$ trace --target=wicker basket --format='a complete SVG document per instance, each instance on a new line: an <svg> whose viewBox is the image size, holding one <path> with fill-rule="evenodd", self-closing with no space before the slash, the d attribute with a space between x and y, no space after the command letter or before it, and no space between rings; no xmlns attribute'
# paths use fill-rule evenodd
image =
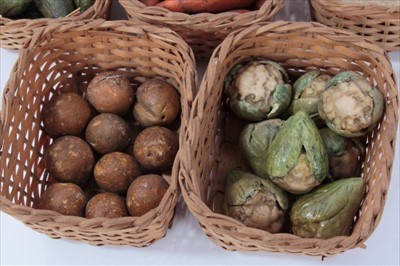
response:
<svg viewBox="0 0 400 266"><path fill-rule="evenodd" d="M75 10L66 17L57 19L44 18L36 19L19 19L15 20L3 17L0 17L0 47L3 48L15 50L21 49L26 42L31 38L35 30L41 27L52 24L56 20L78 21L86 19L90 19L101 18L108 19L109 14L111 6L113 0L97 0L94 5L84 12L80 14L79 8Z"/></svg>
<svg viewBox="0 0 400 266"><path fill-rule="evenodd" d="M332 29L318 23L300 22L286 22L280 21L267 24L259 24L230 34L221 45L217 47L212 56L192 108L189 125L182 148L179 181L183 197L189 209L198 220L203 231L215 242L227 250L284 252L320 256L332 256L356 247L364 247L364 243L378 225L382 213L391 176L398 119L398 93L393 71L388 58L382 49L374 44L358 36L346 31ZM374 130L366 138L367 151L363 163L362 177L369 186L361 209L356 217L356 223L350 236L341 236L325 240L301 238L289 233L272 234L262 230L246 227L240 222L222 214L221 207L224 195L224 179L228 170L243 164L237 151L237 140L244 123L231 115L223 96L223 82L230 68L236 64L251 57L262 57L281 63L293 80L306 71L318 68L330 73L335 74L346 69L360 72L385 95L386 103L385 115Z"/></svg>
<svg viewBox="0 0 400 266"><path fill-rule="evenodd" d="M208 58L217 45L221 43L228 34L234 30L244 28L260 21L272 21L277 12L285 5L285 0L266 0L259 10L250 12L244 14L240 14L232 12L224 12L217 14L204 13L192 15L178 12L172 12L166 9L157 7L148 7L137 0L118 0L126 12L130 20L146 22L154 25L158 25L168 27L179 33L192 48L195 54L196 58Z"/></svg>
<svg viewBox="0 0 400 266"><path fill-rule="evenodd" d="M314 20L326 25L343 29L347 29L352 31L359 35L367 37L376 42L387 51L393 51L400 50L400 1L396 0L391 1L369 1L353 0L353 2L346 0L309 0L311 7L311 13Z"/></svg>
<svg viewBox="0 0 400 266"><path fill-rule="evenodd" d="M194 98L196 75L193 52L185 42L173 31L149 25L135 25L128 21L105 21L100 19L74 22L59 22L43 28L34 35L27 49L21 50L20 55L4 90L3 100L0 154L1 173L0 192L1 210L11 215L28 226L53 238L62 238L79 240L96 245L110 244L117 245L146 246L163 237L172 223L175 207L179 193L177 178L180 165L179 150L175 159L170 178L170 186L158 207L139 217L124 217L115 219L101 218L88 219L75 216L65 216L52 211L32 208L34 203L52 181L44 167L43 153L52 141L44 132L41 120L41 112L43 105L52 95L64 91L79 91L78 84L87 84L96 73L107 70L116 70L127 75L135 84L154 77L162 77L178 89L181 97L181 112L179 132L180 142L187 126L191 104Z"/></svg>

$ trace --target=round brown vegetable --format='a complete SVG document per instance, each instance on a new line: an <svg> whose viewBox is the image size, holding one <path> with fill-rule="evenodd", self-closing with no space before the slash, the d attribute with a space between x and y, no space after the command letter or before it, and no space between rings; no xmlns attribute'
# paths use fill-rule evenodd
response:
<svg viewBox="0 0 400 266"><path fill-rule="evenodd" d="M155 126L144 129L138 136L135 141L133 149L135 158L137 159L141 167L148 170L164 170L172 166L175 156L178 150L179 146L178 136L173 132L167 128Z"/></svg>
<svg viewBox="0 0 400 266"><path fill-rule="evenodd" d="M89 145L85 141L78 137L74 136L64 136L55 140L49 147L45 155L45 159L46 167L50 175L54 177L61 182L71 182L80 185L84 184L90 176L94 166L94 155Z"/></svg>
<svg viewBox="0 0 400 266"><path fill-rule="evenodd" d="M144 83L138 88L136 96L137 100L134 106L133 114L135 118L143 127L158 126L164 126L169 125L174 122L180 111L180 102L178 92L168 83L159 79L153 79Z"/></svg>
<svg viewBox="0 0 400 266"><path fill-rule="evenodd" d="M83 191L80 187L75 184L71 183L54 183L47 188L40 199L39 206L42 209L52 210L64 215L83 216L85 205L85 196Z"/></svg>
<svg viewBox="0 0 400 266"><path fill-rule="evenodd" d="M116 151L121 151L128 145L130 141L129 128L127 124L120 116L113 114L106 113L108 114L101 114L93 118L89 123L86 130L86 139L89 143L95 150L101 154L104 154Z"/></svg>
<svg viewBox="0 0 400 266"><path fill-rule="evenodd" d="M95 180L99 187L106 191L110 192L119 193L125 193L127 190L130 184L135 178L141 174L140 166L133 157L127 154L120 152L113 152L105 155L99 160L95 166L94 171L94 176Z"/></svg>
<svg viewBox="0 0 400 266"><path fill-rule="evenodd" d="M148 175L143 175L138 177L133 181L129 187L126 198L126 203L129 213L133 216L140 216L144 214L158 206L167 190L169 186L167 182L159 175L150 174Z"/></svg>
<svg viewBox="0 0 400 266"><path fill-rule="evenodd" d="M102 193L96 195L90 199L86 206L85 217L88 218L104 217L109 218L115 218L127 216L128 214L125 201L123 198L118 195L113 193L106 192Z"/></svg>
<svg viewBox="0 0 400 266"><path fill-rule="evenodd" d="M43 122L46 133L50 136L54 137L64 135L79 135L83 131L89 120L91 112L89 105L85 99L76 93L69 92L58 95L55 95L52 99L44 104L43 111Z"/></svg>
<svg viewBox="0 0 400 266"><path fill-rule="evenodd" d="M94 77L89 84L86 93L86 97L91 104L95 107L98 112L103 113L113 113L122 115L128 112L133 102L134 96L134 90L129 81L127 77L117 72L112 71L108 72L101 73Z"/></svg>

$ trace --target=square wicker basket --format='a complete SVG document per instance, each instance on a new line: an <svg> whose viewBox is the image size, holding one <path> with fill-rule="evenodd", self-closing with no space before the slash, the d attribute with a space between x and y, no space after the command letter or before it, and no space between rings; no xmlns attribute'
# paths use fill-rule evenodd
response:
<svg viewBox="0 0 400 266"><path fill-rule="evenodd" d="M326 25L342 29L347 29L357 34L368 38L376 42L387 51L393 51L400 50L400 0L381 1L377 0L368 1L358 0L310 0L311 14L314 20Z"/></svg>
<svg viewBox="0 0 400 266"><path fill-rule="evenodd" d="M94 19L99 18L108 19L112 2L114 0L97 0L91 7L81 14L78 8L75 10L66 17L57 19L46 18L32 19L17 19L15 20L4 17L0 17L0 47L3 48L15 50L21 49L24 45L33 35L35 30L39 28L53 23L58 20L73 21L78 21L86 19Z"/></svg>
<svg viewBox="0 0 400 266"><path fill-rule="evenodd" d="M37 209L32 207L51 181L48 173L44 166L43 153L53 140L45 134L41 117L43 105L52 95L67 91L79 92L79 84L87 84L97 72L112 70L119 71L128 76L133 83L140 83L150 78L159 77L165 79L180 91L181 110L179 133L180 142L187 128L190 109L195 95L196 75L193 52L187 44L173 31L149 25L136 25L128 21L106 21L99 19L74 22L59 22L43 28L34 35L27 48L21 50L20 55L4 90L0 132L0 194L1 210L19 220L28 226L53 238L75 239L95 245L111 244L116 245L146 246L165 236L173 218L176 204L179 195L178 178L180 163L180 151L176 156L169 179L170 186L158 207L139 217L125 217L113 219L103 218L86 219L82 217L62 215L53 211Z"/></svg>
<svg viewBox="0 0 400 266"><path fill-rule="evenodd" d="M220 246L228 250L284 252L317 256L332 256L356 247L365 247L364 243L378 225L383 209L391 177L398 119L398 91L392 67L388 58L380 47L350 32L330 28L318 23L280 21L267 24L258 24L230 34L221 45L217 47L212 56L192 108L189 125L181 155L181 169L179 180L183 197L190 211L197 219L204 233ZM318 69L334 74L344 70L351 70L361 73L384 94L386 103L384 115L372 132L366 137L366 154L362 164L362 178L366 181L368 189L361 208L355 218L355 222L351 236L340 236L329 239L305 239L289 233L272 234L266 231L247 227L239 221L222 214L221 209L225 188L224 181L227 171L242 163L237 152L237 142L243 123L229 114L223 95L223 82L229 71L235 64L254 57L261 57L281 63L293 79L306 71Z"/></svg>
<svg viewBox="0 0 400 266"><path fill-rule="evenodd" d="M238 29L242 29L246 27L262 21L272 21L277 13L285 4L286 0L266 0L262 7L258 10L242 14L231 12L224 12L216 14L204 13L190 15L185 13L176 12L172 12L166 9L158 7L148 7L137 0L118 0L126 12L130 20L148 23L155 25L168 27L180 34L183 38L192 48L195 54L196 58L208 58L217 45L221 43L228 34L233 31Z"/></svg>

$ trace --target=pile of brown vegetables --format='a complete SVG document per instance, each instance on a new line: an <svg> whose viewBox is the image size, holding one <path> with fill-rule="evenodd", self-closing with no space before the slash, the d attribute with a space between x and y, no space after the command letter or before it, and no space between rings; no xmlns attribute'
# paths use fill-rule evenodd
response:
<svg viewBox="0 0 400 266"><path fill-rule="evenodd" d="M384 107L384 98L380 91L372 86L364 77L352 71L346 71L339 73L333 77L319 70L315 70L305 73L291 85L287 71L279 64L262 58L234 65L225 80L224 89L231 111L239 118L246 121L238 141L240 153L246 163L245 167L237 167L230 170L226 178L223 212L250 227L261 229L272 233L287 232L303 237L324 239L342 235L349 235L366 190L366 184L360 176L361 162L365 148L360 138L372 129L383 115Z"/></svg>
<svg viewBox="0 0 400 266"><path fill-rule="evenodd" d="M126 76L114 71L98 73L89 83L83 95L72 92L67 92L55 95L44 104L42 112L43 125L46 132L54 140L45 152L45 164L50 180L56 180L47 187L36 204L37 208L53 210L65 215L84 216L88 218L101 217L114 218L126 216L140 216L158 206L169 186L166 176L170 175L179 144L177 130L179 126L180 100L178 91L166 81L157 78L151 79L138 86L133 85Z"/></svg>
<svg viewBox="0 0 400 266"><path fill-rule="evenodd" d="M33 19L46 17L47 18L56 18L65 17L79 7L81 13L85 11L94 4L96 0L0 0L0 15L12 19Z"/></svg>

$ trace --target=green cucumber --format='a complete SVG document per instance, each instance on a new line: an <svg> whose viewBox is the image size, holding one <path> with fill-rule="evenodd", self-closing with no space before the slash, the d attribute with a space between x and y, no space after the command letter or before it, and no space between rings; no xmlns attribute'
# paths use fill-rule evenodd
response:
<svg viewBox="0 0 400 266"><path fill-rule="evenodd" d="M12 17L12 19L34 19L41 18L45 17L43 15L38 9L33 1L34 0L32 0L31 4L28 6L26 10L22 14L15 16Z"/></svg>
<svg viewBox="0 0 400 266"><path fill-rule="evenodd" d="M80 12L82 13L92 6L95 2L97 0L74 0L75 5L80 8Z"/></svg>
<svg viewBox="0 0 400 266"><path fill-rule="evenodd" d="M43 15L48 18L54 18L65 17L75 9L74 7L73 0L34 0L36 5Z"/></svg>
<svg viewBox="0 0 400 266"><path fill-rule="evenodd" d="M0 14L5 17L10 17L19 15L23 13L27 8L32 1L33 0L0 0Z"/></svg>

